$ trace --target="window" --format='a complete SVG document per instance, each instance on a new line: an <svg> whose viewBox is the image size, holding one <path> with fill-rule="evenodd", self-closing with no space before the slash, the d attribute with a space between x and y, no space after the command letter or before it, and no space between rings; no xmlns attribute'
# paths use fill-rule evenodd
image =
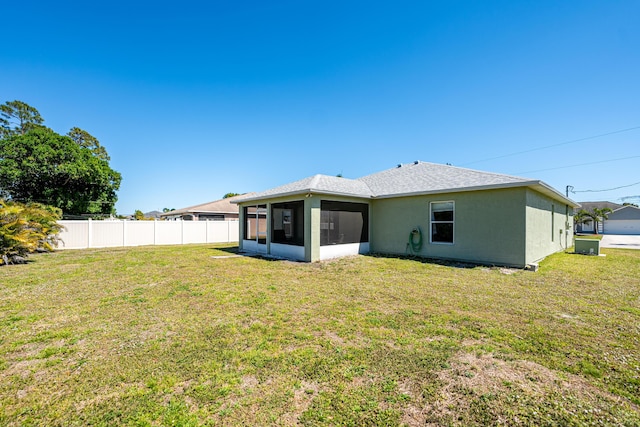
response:
<svg viewBox="0 0 640 427"><path fill-rule="evenodd" d="M208 220L213 221L224 221L225 219L224 214L200 214L199 217L198 217L200 221L204 221Z"/></svg>
<svg viewBox="0 0 640 427"><path fill-rule="evenodd" d="M272 231L271 242L285 244L300 246L304 246L304 201L297 201L293 202L271 204Z"/></svg>
<svg viewBox="0 0 640 427"><path fill-rule="evenodd" d="M330 201L321 201L321 208L320 233L320 246L343 244L368 242L368 217L369 205L362 203L354 203Z"/></svg>
<svg viewBox="0 0 640 427"><path fill-rule="evenodd" d="M431 216L431 243L454 243L454 204L453 200L448 202L433 202L430 204Z"/></svg>

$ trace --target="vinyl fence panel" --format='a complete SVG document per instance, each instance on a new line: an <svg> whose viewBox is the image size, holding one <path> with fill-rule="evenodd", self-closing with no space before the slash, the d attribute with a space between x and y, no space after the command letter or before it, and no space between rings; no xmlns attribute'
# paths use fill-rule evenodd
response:
<svg viewBox="0 0 640 427"><path fill-rule="evenodd" d="M127 221L123 222L127 230L124 232L125 240L123 246L130 246L151 245L155 245L155 231L156 227L153 221Z"/></svg>
<svg viewBox="0 0 640 427"><path fill-rule="evenodd" d="M184 221L160 221L162 222L155 221L156 229L156 238L155 245L170 245L181 244L183 243L182 236L183 225Z"/></svg>
<svg viewBox="0 0 640 427"><path fill-rule="evenodd" d="M125 230L124 221L103 221L96 226L97 222L93 222L89 228L92 232L90 241L92 242L92 247L113 247L124 246L124 228Z"/></svg>
<svg viewBox="0 0 640 427"><path fill-rule="evenodd" d="M90 236L89 229L90 221L73 221L69 220L67 221L59 221L64 227L60 234L61 242L58 248L85 248L90 247L89 236Z"/></svg>
<svg viewBox="0 0 640 427"><path fill-rule="evenodd" d="M151 245L167 245L201 243L224 243L237 242L239 235L238 221L146 221L110 220L101 221L85 220L64 220L59 222L65 229L59 234L62 241L58 249L75 249L130 246Z"/></svg>
<svg viewBox="0 0 640 427"><path fill-rule="evenodd" d="M209 221L182 221L183 225L183 231L182 235L184 244L197 243L207 243L207 226Z"/></svg>
<svg viewBox="0 0 640 427"><path fill-rule="evenodd" d="M218 241L236 242L239 241L239 230L238 221L209 221L208 223L207 238L209 242Z"/></svg>

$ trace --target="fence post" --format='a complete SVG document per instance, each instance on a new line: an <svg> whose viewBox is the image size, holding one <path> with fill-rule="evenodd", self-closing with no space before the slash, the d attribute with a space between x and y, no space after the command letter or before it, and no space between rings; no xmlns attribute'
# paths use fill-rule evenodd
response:
<svg viewBox="0 0 640 427"><path fill-rule="evenodd" d="M88 218L88 224L87 243L87 247L90 248L92 247L92 219L90 218Z"/></svg>
<svg viewBox="0 0 640 427"><path fill-rule="evenodd" d="M184 245L184 219L182 219L181 222L181 245Z"/></svg>
<svg viewBox="0 0 640 427"><path fill-rule="evenodd" d="M123 231L122 242L123 242L122 246L125 247L127 246L126 235L127 237L127 222L126 220L122 220L123 222Z"/></svg>
<svg viewBox="0 0 640 427"><path fill-rule="evenodd" d="M204 222L206 222L205 233L205 243L209 244L208 234L209 236L209 221L208 219Z"/></svg>

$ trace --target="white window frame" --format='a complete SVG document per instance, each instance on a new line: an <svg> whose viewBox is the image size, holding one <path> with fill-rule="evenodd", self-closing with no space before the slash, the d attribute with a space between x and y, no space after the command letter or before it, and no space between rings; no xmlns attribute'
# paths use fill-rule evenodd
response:
<svg viewBox="0 0 640 427"><path fill-rule="evenodd" d="M455 200L446 200L444 201L436 201L430 202L429 207L429 240L430 244L453 245L455 242ZM448 224L452 224L452 242L447 242L433 241L433 224ZM433 204L441 204L444 203L451 203L452 207L453 219L450 221L437 221L433 220Z"/></svg>

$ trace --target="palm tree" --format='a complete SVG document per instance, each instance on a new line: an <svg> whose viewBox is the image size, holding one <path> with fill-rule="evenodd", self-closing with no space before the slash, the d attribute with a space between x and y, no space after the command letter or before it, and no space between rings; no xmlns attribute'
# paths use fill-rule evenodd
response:
<svg viewBox="0 0 640 427"><path fill-rule="evenodd" d="M583 209L574 214L574 222L575 226L582 224L587 224L592 221L592 220L589 214L590 213Z"/></svg>
<svg viewBox="0 0 640 427"><path fill-rule="evenodd" d="M613 212L613 210L609 208L605 207L606 208L593 208L591 212L586 212L585 210L587 216L594 222L594 226L595 234L598 234L598 224L603 221L607 219L609 213Z"/></svg>

